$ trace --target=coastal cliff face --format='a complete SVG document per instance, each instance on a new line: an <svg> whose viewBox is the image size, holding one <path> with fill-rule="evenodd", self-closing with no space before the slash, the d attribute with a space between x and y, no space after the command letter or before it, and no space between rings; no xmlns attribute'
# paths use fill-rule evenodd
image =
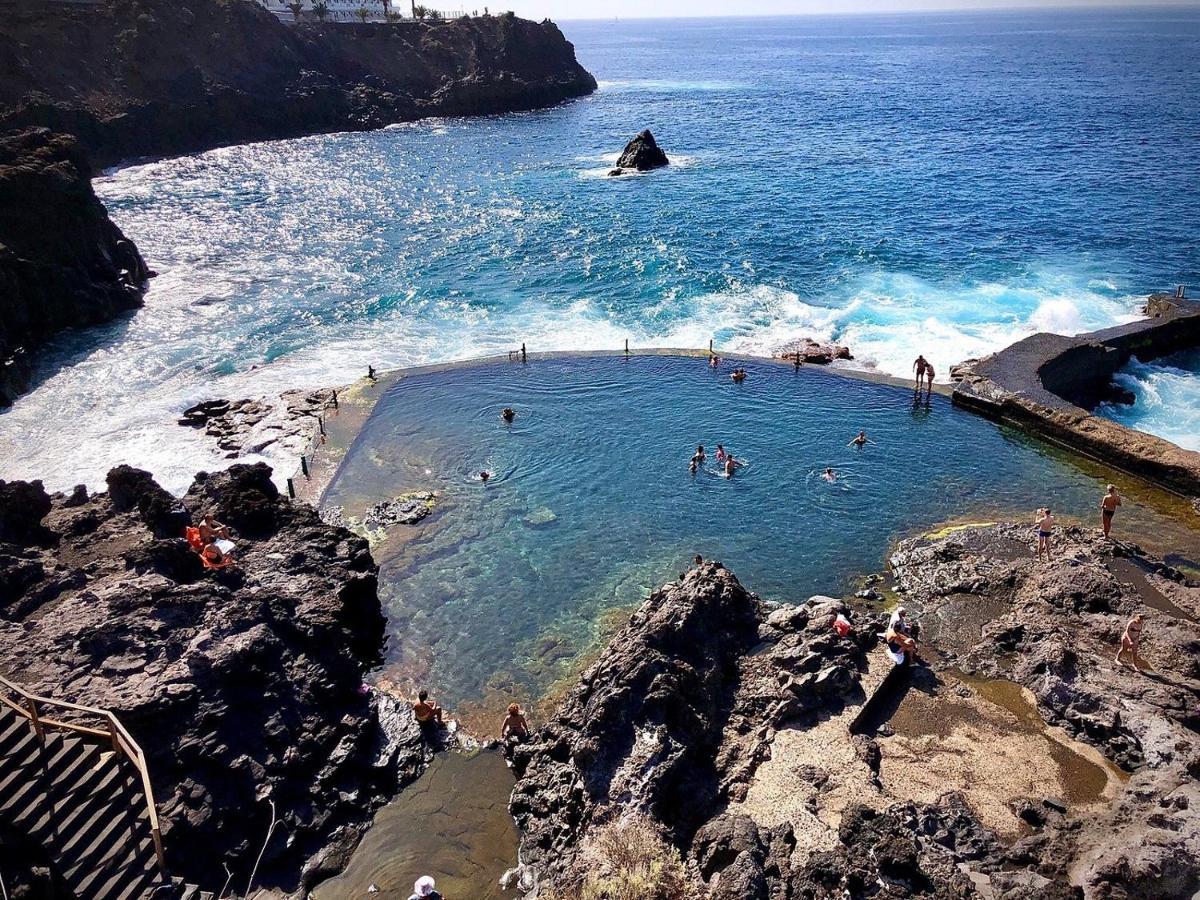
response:
<svg viewBox="0 0 1200 900"><path fill-rule="evenodd" d="M148 271L135 246L121 233L91 189L91 170L81 146L73 138L36 128L0 137L0 406L8 405L27 386L30 370L29 350L63 328L97 324L140 305Z"/></svg>
<svg viewBox="0 0 1200 900"><path fill-rule="evenodd" d="M114 710L147 754L171 870L215 892L224 880L223 862L244 882L267 835L273 801L280 824L264 856L260 881L292 889L302 874L306 883L334 871L375 809L422 770L430 755L407 706L362 686L362 676L380 652L384 623L376 590L376 567L362 538L322 522L312 508L282 500L261 463L198 478L182 501L166 493L146 473L124 466L109 472L107 494L46 495L39 483L0 482L0 672L37 693ZM236 531L237 568L208 572L179 535L186 522L210 511Z"/></svg>
<svg viewBox="0 0 1200 900"><path fill-rule="evenodd" d="M476 115L540 108L595 91L595 79L575 60L574 49L552 22L533 23L510 15L387 24L308 23L292 28L256 4L237 0L201 0L183 5L165 0L109 0L92 6L34 2L8 10L0 42L0 129L39 124L76 135L96 164L105 165L136 156L180 154L227 144L345 130L363 130L432 115Z"/></svg>

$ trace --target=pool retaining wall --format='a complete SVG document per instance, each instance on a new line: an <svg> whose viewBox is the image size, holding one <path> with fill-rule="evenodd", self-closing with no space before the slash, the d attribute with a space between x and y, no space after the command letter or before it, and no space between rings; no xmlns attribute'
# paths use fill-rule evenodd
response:
<svg viewBox="0 0 1200 900"><path fill-rule="evenodd" d="M1015 424L1048 440L1189 497L1200 497L1200 453L1183 449L1167 440L1126 427L1092 412L1110 392L1113 375L1133 357L1145 361L1200 346L1200 303L1157 293L1147 304L1148 319L1073 337L1044 333L1032 335L999 352L960 367L956 373L962 377L951 395L955 404L995 419Z"/></svg>

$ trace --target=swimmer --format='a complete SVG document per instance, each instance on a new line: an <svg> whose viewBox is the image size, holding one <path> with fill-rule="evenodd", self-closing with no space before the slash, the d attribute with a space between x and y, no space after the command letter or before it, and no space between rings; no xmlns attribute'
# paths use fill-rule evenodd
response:
<svg viewBox="0 0 1200 900"><path fill-rule="evenodd" d="M739 368L733 371L730 376L732 381L739 383L743 382L747 376L746 370Z"/></svg>
<svg viewBox="0 0 1200 900"><path fill-rule="evenodd" d="M923 355L919 355L912 365L915 372L915 389L919 394L925 373L928 364Z"/></svg>
<svg viewBox="0 0 1200 900"><path fill-rule="evenodd" d="M710 368L716 369L720 364L721 360L720 357L714 354L710 357L709 362Z"/></svg>
<svg viewBox="0 0 1200 900"><path fill-rule="evenodd" d="M689 463L689 471L691 475L695 476L697 474L699 467L699 463L694 456Z"/></svg>
<svg viewBox="0 0 1200 900"><path fill-rule="evenodd" d="M859 434L846 446L853 446L861 448L870 442L865 434L865 431L860 430Z"/></svg>
<svg viewBox="0 0 1200 900"><path fill-rule="evenodd" d="M724 467L724 477L728 478L732 478L735 470L742 465L740 462L736 461L733 455L729 454L726 459Z"/></svg>
<svg viewBox="0 0 1200 900"><path fill-rule="evenodd" d="M479 477L482 483L486 484L491 476L491 473L486 470L484 470L479 473Z"/></svg>
<svg viewBox="0 0 1200 900"><path fill-rule="evenodd" d="M692 458L692 461L701 464L706 460L706 453L703 445L698 445L695 453Z"/></svg>
<svg viewBox="0 0 1200 900"><path fill-rule="evenodd" d="M502 410L501 415L502 420L506 423L512 423L515 418L515 411L511 408L507 407Z"/></svg>
<svg viewBox="0 0 1200 900"><path fill-rule="evenodd" d="M1040 561L1044 551L1047 561L1051 560L1051 551L1050 538L1055 521L1049 507L1037 510L1037 526L1038 532L1037 557Z"/></svg>
<svg viewBox="0 0 1200 900"><path fill-rule="evenodd" d="M723 464L727 456L727 454L722 444L718 444L716 454L716 461Z"/></svg>
<svg viewBox="0 0 1200 900"><path fill-rule="evenodd" d="M837 477L833 469L827 467L822 477L828 482L833 483L837 481Z"/></svg>

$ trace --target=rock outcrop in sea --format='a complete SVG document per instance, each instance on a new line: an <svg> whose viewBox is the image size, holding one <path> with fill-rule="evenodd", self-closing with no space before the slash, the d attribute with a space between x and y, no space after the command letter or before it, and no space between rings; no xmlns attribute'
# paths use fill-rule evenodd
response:
<svg viewBox="0 0 1200 900"><path fill-rule="evenodd" d="M513 761L519 778L510 805L521 834L521 863L512 876L531 895L573 899L622 881L622 867L657 845L655 874L643 867L640 896L703 896L717 899L828 897L1039 898L1099 898L1190 896L1200 885L1199 706L1200 628L1187 617L1200 605L1200 590L1130 545L1109 545L1078 529L1070 530L1053 565L1033 565L1019 526L995 526L902 543L893 561L899 586L923 620L963 625L937 645L942 656L933 668L893 669L875 646L884 614L852 610L840 600L817 597L800 607L766 603L749 593L718 563L706 563L652 594ZM938 753L958 762L962 743L939 749L938 703L960 703L974 692L949 666L1016 681L1033 691L1040 711L1131 773L1129 781L1077 808L1055 796L1009 796L997 812L1019 824L1007 835L985 825L970 793L978 771L955 782L938 780L917 800L904 791L936 771ZM1118 558L1136 566L1179 614L1153 612L1145 651L1155 670L1137 675L1111 663L1124 618L1143 605L1143 596L1113 573ZM864 690L905 705L907 690L934 709L928 731L897 754L891 744L905 739L866 714ZM854 622L855 632L843 637L831 625L839 612ZM995 617L981 631L975 601ZM1038 733L1030 746L1065 746ZM1055 770L1032 775L1054 782ZM657 893L655 877L672 888Z"/></svg>
<svg viewBox="0 0 1200 900"><path fill-rule="evenodd" d="M0 80L0 129L41 125L76 135L96 166L140 156L190 153L221 145L338 131L371 129L427 116L492 114L544 107L595 91L596 80L576 61L573 47L551 21L536 23L507 14L465 17L446 21L401 21L392 23L306 22L286 25L257 3L196 0L184 4L161 0L102 0L85 4L18 4L7 10L0 41L5 77Z"/></svg>
<svg viewBox="0 0 1200 900"><path fill-rule="evenodd" d="M8 405L29 386L33 349L62 329L98 324L141 305L146 279L151 275L137 249L111 220L92 190L90 165L80 144L72 138L35 127L0 137L0 407Z"/></svg>
<svg viewBox="0 0 1200 900"><path fill-rule="evenodd" d="M215 891L224 879L223 862L244 882L266 837L272 800L281 825L264 855L259 882L292 889L338 870L375 809L423 769L430 756L408 705L363 686L363 674L378 660L385 626L377 593L377 570L364 539L321 521L313 508L281 499L264 464L199 476L182 500L169 495L144 472L123 466L108 473L108 493L47 496L38 482L0 482L0 673L39 694L114 710L146 752L172 871ZM180 535L186 523L209 511L235 530L237 567L208 572Z"/></svg>
<svg viewBox="0 0 1200 900"><path fill-rule="evenodd" d="M634 137L626 146L617 161L615 168L609 172L609 176L618 176L629 170L640 171L647 171L670 164L667 155L658 145L650 130L646 129Z"/></svg>

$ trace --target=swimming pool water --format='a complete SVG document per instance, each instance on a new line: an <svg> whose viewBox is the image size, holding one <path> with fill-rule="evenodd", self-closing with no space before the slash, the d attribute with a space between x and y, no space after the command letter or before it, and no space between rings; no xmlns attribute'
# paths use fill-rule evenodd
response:
<svg viewBox="0 0 1200 900"><path fill-rule="evenodd" d="M511 695L526 699L540 696L566 675L603 629L606 612L639 604L651 589L676 576L696 553L723 561L753 590L766 598L796 600L846 590L857 576L882 568L892 539L951 519L1015 511L1024 516L1046 503L1062 514L1092 515L1105 476L1091 477L1042 445L953 407L941 396L915 403L909 389L763 361L746 363L749 379L739 386L698 358L637 356L552 359L454 368L403 378L381 398L325 497L355 515L379 499L419 488L440 491L439 507L421 525L399 528L375 553L381 564L381 592L391 626L386 676L415 688L419 682L459 710L499 707ZM687 464L699 442L712 454L721 442L747 464L733 479L722 478L712 460L694 477ZM1143 508L1136 528L1155 531L1162 518ZM846 444L863 428L872 442L859 451ZM1132 530L1137 503L1131 503L1117 526ZM507 427L498 416L504 406L514 406L518 419ZM827 466L838 474L832 485L820 477ZM484 468L495 474L485 486L477 476Z"/></svg>

